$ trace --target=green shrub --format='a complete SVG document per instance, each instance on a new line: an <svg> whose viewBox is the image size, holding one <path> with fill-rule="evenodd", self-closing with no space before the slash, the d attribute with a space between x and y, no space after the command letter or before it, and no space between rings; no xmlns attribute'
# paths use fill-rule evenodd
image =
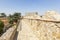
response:
<svg viewBox="0 0 60 40"><path fill-rule="evenodd" d="M10 19L9 22L11 24L13 24L13 19Z"/></svg>
<svg viewBox="0 0 60 40"><path fill-rule="evenodd" d="M3 32L4 24L1 20L0 22L0 34L4 33Z"/></svg>

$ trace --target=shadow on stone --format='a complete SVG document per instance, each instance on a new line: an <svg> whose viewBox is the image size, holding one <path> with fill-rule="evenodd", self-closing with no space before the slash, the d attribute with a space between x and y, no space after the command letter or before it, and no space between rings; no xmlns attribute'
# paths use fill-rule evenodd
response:
<svg viewBox="0 0 60 40"><path fill-rule="evenodd" d="M15 34L15 35L13 39L13 40L17 40L18 32L18 30Z"/></svg>

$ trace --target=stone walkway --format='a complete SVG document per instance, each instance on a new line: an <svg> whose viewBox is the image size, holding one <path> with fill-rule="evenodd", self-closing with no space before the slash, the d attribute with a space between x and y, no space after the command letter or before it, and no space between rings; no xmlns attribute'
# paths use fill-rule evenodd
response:
<svg viewBox="0 0 60 40"><path fill-rule="evenodd" d="M21 22L23 23L21 24L22 28L20 32L19 30L18 39L16 40L39 40L33 32L31 28L30 28L28 23L27 25L27 21L26 23L23 19Z"/></svg>

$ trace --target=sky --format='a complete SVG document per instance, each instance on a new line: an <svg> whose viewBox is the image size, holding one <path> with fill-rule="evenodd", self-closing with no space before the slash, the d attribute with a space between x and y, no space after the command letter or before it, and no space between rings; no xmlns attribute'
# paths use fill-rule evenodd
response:
<svg viewBox="0 0 60 40"><path fill-rule="evenodd" d="M38 12L39 15L43 15L46 11L50 10L54 10L55 11L60 12L60 0L0 0L0 13L3 13L1 12L8 14L6 15L13 14L15 12L21 12L23 16L24 15L25 15L26 12Z"/></svg>

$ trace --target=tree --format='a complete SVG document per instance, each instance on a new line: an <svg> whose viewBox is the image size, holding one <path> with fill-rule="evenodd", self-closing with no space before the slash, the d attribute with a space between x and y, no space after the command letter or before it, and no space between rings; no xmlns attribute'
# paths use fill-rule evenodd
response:
<svg viewBox="0 0 60 40"><path fill-rule="evenodd" d="M10 25L11 24L13 24L13 22L14 22L12 18L9 20Z"/></svg>
<svg viewBox="0 0 60 40"><path fill-rule="evenodd" d="M3 32L4 24L0 19L0 36Z"/></svg>
<svg viewBox="0 0 60 40"><path fill-rule="evenodd" d="M21 16L21 13L17 13L16 11L13 15L13 16L18 18L18 20Z"/></svg>
<svg viewBox="0 0 60 40"><path fill-rule="evenodd" d="M9 18L9 23L12 24L13 24L13 22L17 23L21 16L21 13L19 13L15 12L12 16L10 13Z"/></svg>
<svg viewBox="0 0 60 40"><path fill-rule="evenodd" d="M9 23L12 24L13 24L13 17L10 13L9 15L8 18L9 19Z"/></svg>
<svg viewBox="0 0 60 40"><path fill-rule="evenodd" d="M14 12L16 13L13 14L13 18L14 22L16 22L17 23L21 16L21 13Z"/></svg>
<svg viewBox="0 0 60 40"><path fill-rule="evenodd" d="M13 15L9 14L9 18L12 18L12 16Z"/></svg>
<svg viewBox="0 0 60 40"><path fill-rule="evenodd" d="M6 14L5 13L1 13L1 17L6 17Z"/></svg>

